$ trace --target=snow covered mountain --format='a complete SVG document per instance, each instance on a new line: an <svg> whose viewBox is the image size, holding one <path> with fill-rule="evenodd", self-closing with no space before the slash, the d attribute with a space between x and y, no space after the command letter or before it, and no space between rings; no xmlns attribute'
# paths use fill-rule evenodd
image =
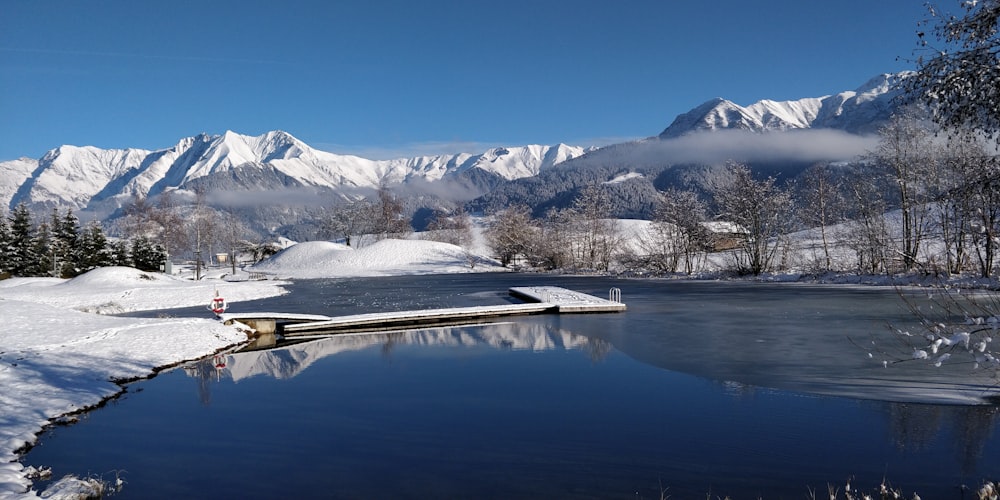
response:
<svg viewBox="0 0 1000 500"><path fill-rule="evenodd" d="M875 132L879 126L887 120L895 107L894 99L899 95L899 80L906 77L907 73L879 75L855 90L822 97L785 101L763 100L745 107L721 98L710 100L686 113L680 115L658 136L663 139L679 137L693 132L726 129L736 129L758 132L813 128L837 129L856 134L865 134Z"/></svg>
<svg viewBox="0 0 1000 500"><path fill-rule="evenodd" d="M426 195L461 203L482 195L477 206L495 209L517 202L545 208L569 201L578 185L622 177L628 181L608 185L627 191L638 207L624 212L634 217L646 212L649 204L644 196L655 192L652 179L670 165L716 162L704 154L719 154L717 143L684 141L703 135L693 133L719 130L774 131L806 129L834 129L854 134L874 133L896 109L899 83L908 73L879 75L853 91L791 101L762 100L744 108L720 97L678 116L658 137L603 147L598 151L565 145L494 148L479 154L466 153L385 160L374 160L316 150L286 132L274 131L252 137L228 131L220 135L201 135L185 138L170 148L155 151L64 146L52 150L38 160L24 158L0 163L0 201L10 209L23 202L35 213L43 213L52 207L71 208L103 220L136 195L152 197L165 192L201 188L210 193L227 193L226 204L271 209L271 213L256 212L246 216L266 228L301 225L301 211L289 210L277 217L281 207L290 203L306 206L302 197L309 196L319 204L328 204L331 196L351 196L382 185L401 186L417 198ZM752 137L738 145L728 144L723 153L747 160L732 148L766 149L769 161L782 152ZM639 184L644 195L636 195Z"/></svg>
<svg viewBox="0 0 1000 500"><path fill-rule="evenodd" d="M252 191L294 187L315 187L341 191L418 181L437 181L473 171L506 180L535 175L542 170L585 153L586 149L567 145L496 148L480 154L457 154L375 161L349 155L339 155L314 149L286 132L275 131L254 137L228 131L218 136L201 135L185 138L172 147L164 150L119 149L105 150L93 147L63 146L50 151L39 160L23 159L0 163L0 198L9 209L23 202L33 209L53 207L71 207L78 211L135 195L153 196L176 187L182 189L197 181L205 182L213 178L225 179L211 184Z"/></svg>

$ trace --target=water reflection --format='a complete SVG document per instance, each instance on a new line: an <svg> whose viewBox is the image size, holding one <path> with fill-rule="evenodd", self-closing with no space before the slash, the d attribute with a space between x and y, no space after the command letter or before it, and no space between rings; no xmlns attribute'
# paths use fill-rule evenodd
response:
<svg viewBox="0 0 1000 500"><path fill-rule="evenodd" d="M215 356L184 366L185 373L202 381L200 387L213 380L218 381L224 378L237 382L255 376L267 376L279 379L289 379L297 376L318 360L342 353L360 351L378 345L384 357L391 357L393 350L400 346L486 347L501 350L528 350L532 351L563 350L580 350L585 352L592 361L599 361L605 358L612 348L609 342L599 338L592 338L560 329L553 329L550 325L511 322L461 327L451 327L420 330L338 335L264 350L259 342L250 350ZM264 339L264 345L273 344L275 339ZM209 389L205 387L203 391L207 394ZM203 400L211 399L203 395Z"/></svg>
<svg viewBox="0 0 1000 500"><path fill-rule="evenodd" d="M971 476L978 468L978 461L983 456L985 447L990 441L996 426L999 408L990 406L949 406L917 405L901 403L889 403L884 406L892 441L896 448L901 451L919 452L933 447L936 440L951 440L956 461L960 466L963 474Z"/></svg>
<svg viewBox="0 0 1000 500"><path fill-rule="evenodd" d="M505 323L406 331L339 335L267 349L276 339L268 337L249 350L214 356L185 366L186 375L198 379L199 400L206 405L211 404L211 385L225 380L237 383L253 377L263 376L283 380L297 377L319 360L333 356L377 348L384 359L390 362L398 349L415 346L438 346L474 349L536 351L571 350L583 352L593 363L601 363L616 347L601 337L578 334L550 323L511 322ZM985 405L963 406L946 406L889 401L882 403L873 403L885 417L888 438L895 449L904 453L921 452L941 445L940 440L948 440L964 475L974 473L986 445L992 437L1000 408ZM723 380L715 382L731 400L753 400L762 395L774 394L776 390L736 380ZM666 356L656 357L657 349L647 349L642 355L634 357L653 366L662 366L672 357Z"/></svg>

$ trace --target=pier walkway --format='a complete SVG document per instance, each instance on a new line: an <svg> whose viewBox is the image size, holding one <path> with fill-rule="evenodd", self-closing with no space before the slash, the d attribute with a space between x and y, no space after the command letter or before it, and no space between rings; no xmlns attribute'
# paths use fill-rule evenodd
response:
<svg viewBox="0 0 1000 500"><path fill-rule="evenodd" d="M449 324L470 324L508 316L553 313L599 313L624 311L627 307L620 300L620 290L611 289L608 300L559 287L549 286L532 287L516 287L508 289L511 296L528 301L528 303L436 309L371 313L334 317L318 315L274 313L227 313L220 316L227 325L234 321L248 325L261 334L277 333L287 338L306 336L394 330L427 326L439 326Z"/></svg>

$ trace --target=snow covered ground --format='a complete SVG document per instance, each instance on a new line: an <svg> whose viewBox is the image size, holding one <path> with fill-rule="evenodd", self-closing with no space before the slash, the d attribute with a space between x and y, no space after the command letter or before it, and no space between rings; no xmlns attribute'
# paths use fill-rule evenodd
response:
<svg viewBox="0 0 1000 500"><path fill-rule="evenodd" d="M337 276L341 277L480 272L505 270L498 262L475 252L469 252L459 246L432 241L387 239L356 249L337 243L322 241L305 242L294 245L282 251L271 258L253 267L253 271L272 273L280 278L311 278Z"/></svg>
<svg viewBox="0 0 1000 500"><path fill-rule="evenodd" d="M158 369L206 356L246 341L246 334L235 327L222 325L206 307L217 293L231 304L286 293L282 281L233 281L225 269L208 270L206 278L196 282L185 277L143 272L130 268L119 267L98 269L69 280L53 278L16 278L0 281L0 315L6 326L0 334L0 463L0 498L36 498L43 494L31 489L30 472L18 462L18 450L35 442L38 433L55 420L96 405L122 391L115 381L149 377ZM474 272L503 269L493 261L450 244L416 240L385 240L357 250L325 241L295 244L254 269L274 276L302 278L404 274ZM204 317L145 319L107 316L114 313L206 305ZM70 498L94 484L70 480L54 485L44 493L47 498ZM476 263L475 269L470 268L470 259Z"/></svg>

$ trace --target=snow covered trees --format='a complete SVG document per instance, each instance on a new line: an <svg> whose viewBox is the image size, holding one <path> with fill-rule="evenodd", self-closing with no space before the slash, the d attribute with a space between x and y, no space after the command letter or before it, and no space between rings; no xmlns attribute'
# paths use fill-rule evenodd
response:
<svg viewBox="0 0 1000 500"><path fill-rule="evenodd" d="M739 241L743 252L734 253L738 270L752 274L760 274L771 269L782 239L792 227L792 208L791 198L788 192L776 186L776 179L772 177L762 180L755 180L747 165L736 163L730 163L727 168L730 178L718 182L713 188L713 194L718 205L721 218L735 224L743 234Z"/></svg>
<svg viewBox="0 0 1000 500"><path fill-rule="evenodd" d="M370 226L370 214L375 211L369 199L361 199L352 201L339 203L328 209L322 219L322 229L335 238L343 239L346 245L352 246L352 238L368 233Z"/></svg>
<svg viewBox="0 0 1000 500"><path fill-rule="evenodd" d="M575 267L607 271L620 245L620 237L616 219L612 219L610 214L611 198L607 190L596 184L590 184L580 190L571 207L565 214L569 228L574 236L569 241Z"/></svg>
<svg viewBox="0 0 1000 500"><path fill-rule="evenodd" d="M901 224L901 244L898 251L903 270L911 270L917 262L919 252L927 227L931 201L927 182L931 177L936 165L933 149L933 133L927 128L925 120L921 120L919 115L908 109L894 115L889 123L881 128L879 146L870 158L889 176L894 187L896 199L894 205L900 210Z"/></svg>
<svg viewBox="0 0 1000 500"><path fill-rule="evenodd" d="M448 243L468 249L473 243L472 221L470 215L460 208L452 211L439 208L435 210L432 217L427 226L427 238L436 241Z"/></svg>
<svg viewBox="0 0 1000 500"><path fill-rule="evenodd" d="M928 106L937 122L950 129L970 128L983 131L995 138L1000 134L1000 28L997 23L1000 18L1000 0L960 1L963 13L959 15L949 14L930 6L930 18L923 23L932 31L930 37L922 31L918 33L920 46L918 50L917 71L905 83L909 92ZM936 37L936 42L927 39Z"/></svg>
<svg viewBox="0 0 1000 500"><path fill-rule="evenodd" d="M382 238L397 237L409 234L413 231L409 221L404 215L404 207L401 200L385 186L379 186L373 206L374 210L372 216L372 233Z"/></svg>
<svg viewBox="0 0 1000 500"><path fill-rule="evenodd" d="M403 236L412 233L412 227L405 214L404 206L401 200L385 186L380 186L374 197L364 198L339 203L326 210L321 222L322 230L337 238L342 238L348 246L352 246L352 238L364 235L373 235L379 239Z"/></svg>
<svg viewBox="0 0 1000 500"><path fill-rule="evenodd" d="M980 276L989 277L995 264L1000 233L1000 165L991 156L982 142L982 137L969 131L950 134L938 153L938 174L933 185L935 206L938 213L937 222L943 244L948 273L958 273L973 267L970 261L975 260Z"/></svg>
<svg viewBox="0 0 1000 500"><path fill-rule="evenodd" d="M798 205L799 218L810 227L819 227L823 257L823 271L829 271L833 269L833 259L831 255L831 242L830 227L844 220L846 207L843 191L843 180L833 172L831 167L826 164L820 163L812 166L803 173L797 186L800 199Z"/></svg>
<svg viewBox="0 0 1000 500"><path fill-rule="evenodd" d="M132 243L131 248L122 241L109 241L99 223L94 220L81 229L78 219L70 209L62 213L56 208L48 219L35 224L31 214L26 205L20 204L7 216L0 217L0 275L21 276L46 276L70 278L97 267L113 265L127 265L150 271L158 270L166 257L162 246L153 244L146 238Z"/></svg>
<svg viewBox="0 0 1000 500"><path fill-rule="evenodd" d="M491 224L485 234L488 245L493 249L494 255L506 267L523 258L529 265L549 269L561 269L565 268L607 270L617 255L619 235L614 223L604 215L607 205L597 186L583 189L572 207L559 210L550 210L543 219L532 219L531 211L527 206L517 205L493 214Z"/></svg>
<svg viewBox="0 0 1000 500"><path fill-rule="evenodd" d="M143 271L158 271L161 265L166 259L167 255L163 246L159 244L154 243L148 238L144 236L139 236L132 239L132 243L130 251L131 261L131 266Z"/></svg>
<svg viewBox="0 0 1000 500"><path fill-rule="evenodd" d="M6 255L6 266L4 270L16 276L23 276L28 275L38 258L33 252L34 248L32 244L33 234L31 215L26 205L22 203L17 206L8 217L9 225L9 238L7 242L7 247L3 253Z"/></svg>
<svg viewBox="0 0 1000 500"><path fill-rule="evenodd" d="M489 245L503 266L509 266L515 262L517 258L526 256L535 234L536 230L532 223L531 211L526 205L517 205L507 208L493 215L493 221L486 231L485 236Z"/></svg>
<svg viewBox="0 0 1000 500"><path fill-rule="evenodd" d="M711 235L703 223L708 219L706 205L695 192L688 190L681 190L670 188L660 194L652 223L650 238L642 244L647 255L646 265L657 271L664 272L676 272L680 269L687 274L694 272L696 256L707 252L711 247Z"/></svg>

